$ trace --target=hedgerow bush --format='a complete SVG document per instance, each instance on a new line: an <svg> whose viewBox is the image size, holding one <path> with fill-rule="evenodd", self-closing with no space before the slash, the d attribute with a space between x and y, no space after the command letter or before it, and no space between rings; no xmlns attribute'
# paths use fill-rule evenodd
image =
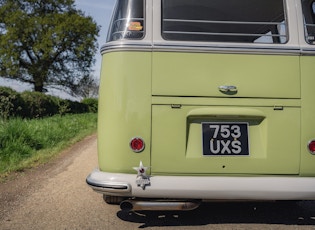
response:
<svg viewBox="0 0 315 230"><path fill-rule="evenodd" d="M18 115L22 110L24 106L24 102L20 95L15 91L10 88L6 87L0 87L0 118L5 119L5 120L10 117Z"/></svg>
<svg viewBox="0 0 315 230"><path fill-rule="evenodd" d="M55 97L41 93L37 92L32 92L26 91L21 94L21 96L25 104L25 105L22 111L22 117L33 118L45 117L50 116L57 114L58 114L59 110L58 99Z"/></svg>
<svg viewBox="0 0 315 230"><path fill-rule="evenodd" d="M97 99L85 99L81 102L66 100L56 97L37 92L31 92L27 91L22 93L19 93L10 88L6 87L0 87L0 119L5 120L10 117L35 118L39 118L51 116L58 114L62 115L69 114L75 114L91 112L97 112Z"/></svg>
<svg viewBox="0 0 315 230"><path fill-rule="evenodd" d="M70 112L75 113L85 113L89 112L88 110L88 106L82 103L74 101L67 100L69 104L69 108Z"/></svg>
<svg viewBox="0 0 315 230"><path fill-rule="evenodd" d="M88 107L88 112L97 113L98 109L98 99L94 98L86 98L82 100L81 103L87 105Z"/></svg>

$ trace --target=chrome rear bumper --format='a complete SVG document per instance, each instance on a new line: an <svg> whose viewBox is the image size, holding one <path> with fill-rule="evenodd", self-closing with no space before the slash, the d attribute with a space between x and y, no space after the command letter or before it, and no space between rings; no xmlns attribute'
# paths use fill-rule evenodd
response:
<svg viewBox="0 0 315 230"><path fill-rule="evenodd" d="M268 176L261 177L219 176L154 176L150 178L150 184L144 188L137 185L136 180L137 175L133 174L119 174L103 172L96 169L87 177L86 182L92 189L105 195L130 197L161 199L189 199L212 200L315 200L315 178L311 177Z"/></svg>

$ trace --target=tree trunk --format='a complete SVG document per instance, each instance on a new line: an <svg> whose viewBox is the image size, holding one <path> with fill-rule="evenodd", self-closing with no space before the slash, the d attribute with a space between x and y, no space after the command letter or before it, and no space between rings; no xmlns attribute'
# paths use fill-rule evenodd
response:
<svg viewBox="0 0 315 230"><path fill-rule="evenodd" d="M37 92L42 92L40 93L44 92L44 83L45 83L48 71L44 70L44 68L41 68L40 74L38 75L33 75L34 85L34 90Z"/></svg>
<svg viewBox="0 0 315 230"><path fill-rule="evenodd" d="M39 82L35 82L34 85L34 91L39 92L43 92L44 88L44 87L43 83Z"/></svg>
<svg viewBox="0 0 315 230"><path fill-rule="evenodd" d="M35 84L34 89L36 92L41 92L42 93L44 89L44 86L42 85L36 85Z"/></svg>

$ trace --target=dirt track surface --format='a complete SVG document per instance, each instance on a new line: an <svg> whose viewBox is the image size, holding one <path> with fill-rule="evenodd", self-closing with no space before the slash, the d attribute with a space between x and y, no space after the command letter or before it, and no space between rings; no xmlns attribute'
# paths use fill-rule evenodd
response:
<svg viewBox="0 0 315 230"><path fill-rule="evenodd" d="M315 202L284 203L226 203L204 204L199 208L190 212L167 212L138 214L120 212L119 207L105 204L102 199L102 195L94 192L85 184L85 178L97 165L96 147L97 143L96 136L90 136L61 154L59 158L50 163L36 169L30 170L5 183L0 184L0 229L71 229L104 229L113 230L145 228L150 229L277 229L315 229Z"/></svg>

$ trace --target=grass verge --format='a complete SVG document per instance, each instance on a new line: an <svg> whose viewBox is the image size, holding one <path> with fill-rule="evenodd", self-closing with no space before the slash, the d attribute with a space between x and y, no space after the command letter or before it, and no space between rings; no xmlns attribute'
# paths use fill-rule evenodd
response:
<svg viewBox="0 0 315 230"><path fill-rule="evenodd" d="M62 150L77 142L96 131L97 118L97 114L93 113L88 113L86 114L80 114L60 116L59 115L47 118L30 120L25 120L18 118L10 119L6 121L0 121L0 181L13 171L23 171L24 169L33 167L45 163L54 157Z"/></svg>

